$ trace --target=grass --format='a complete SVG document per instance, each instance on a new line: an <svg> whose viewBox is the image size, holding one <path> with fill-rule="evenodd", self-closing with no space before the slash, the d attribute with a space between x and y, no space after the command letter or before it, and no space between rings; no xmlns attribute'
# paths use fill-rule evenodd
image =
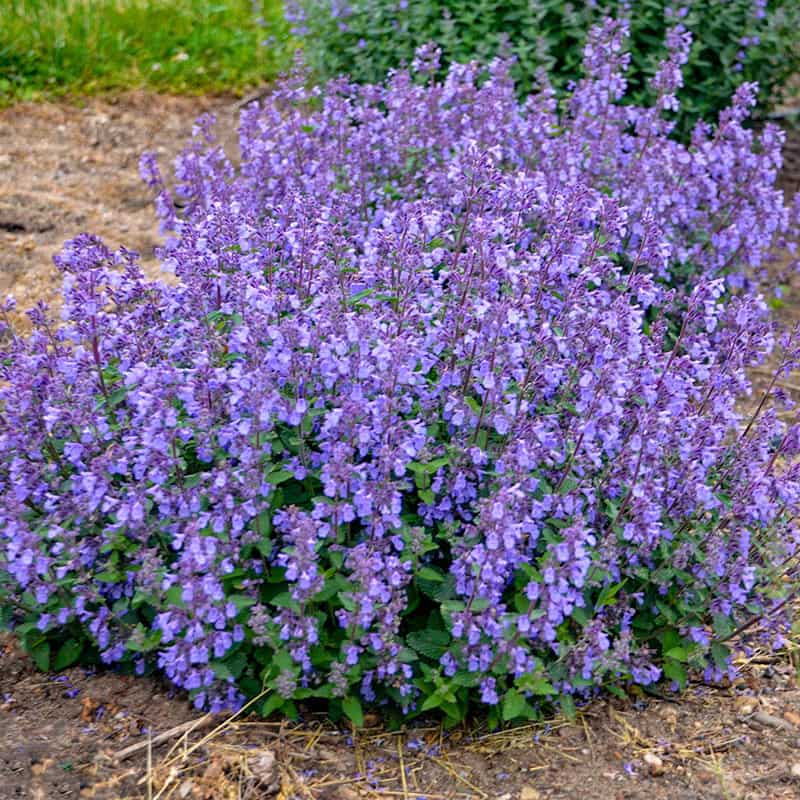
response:
<svg viewBox="0 0 800 800"><path fill-rule="evenodd" d="M0 106L22 99L37 99L73 94L88 94L142 87L176 93L239 92L273 78L288 63L291 44L287 25L283 19L281 0L87 0L0 0Z"/></svg>

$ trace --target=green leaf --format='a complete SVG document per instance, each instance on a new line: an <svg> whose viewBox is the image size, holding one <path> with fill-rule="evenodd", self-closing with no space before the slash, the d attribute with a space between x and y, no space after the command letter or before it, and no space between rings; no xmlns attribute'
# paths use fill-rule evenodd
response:
<svg viewBox="0 0 800 800"><path fill-rule="evenodd" d="M720 614L714 615L713 626L714 631L718 637L724 639L730 636L735 630L733 622L730 617Z"/></svg>
<svg viewBox="0 0 800 800"><path fill-rule="evenodd" d="M444 457L436 458L431 461L424 464L424 470L430 474L434 474L442 467L449 464L450 459L448 455Z"/></svg>
<svg viewBox="0 0 800 800"><path fill-rule="evenodd" d="M504 721L510 721L522 715L527 705L525 697L515 690L511 689L506 692L503 700L502 713L502 717Z"/></svg>
<svg viewBox="0 0 800 800"><path fill-rule="evenodd" d="M342 701L342 709L345 714L358 729L364 726L364 719L362 707L360 700L357 697L349 696Z"/></svg>
<svg viewBox="0 0 800 800"><path fill-rule="evenodd" d="M678 614L672 607L663 601L657 600L655 604L660 612L671 625L678 621Z"/></svg>
<svg viewBox="0 0 800 800"><path fill-rule="evenodd" d="M664 653L665 658L673 659L677 661L684 662L688 661L688 654L685 648L681 647L674 647Z"/></svg>
<svg viewBox="0 0 800 800"><path fill-rule="evenodd" d="M427 489L422 489L418 491L418 495L424 504L433 505L435 501L435 495L431 490Z"/></svg>
<svg viewBox="0 0 800 800"><path fill-rule="evenodd" d="M234 594L227 597L227 601L232 602L238 611L241 611L248 608L256 603L256 599L243 595Z"/></svg>
<svg viewBox="0 0 800 800"><path fill-rule="evenodd" d="M556 689L550 682L542 678L532 678L529 680L525 680L523 684L524 689L536 695L551 696L556 694Z"/></svg>
<svg viewBox="0 0 800 800"><path fill-rule="evenodd" d="M626 580L624 580L616 584L610 584L603 587L597 600L596 609L599 609L610 604L619 591L624 587Z"/></svg>
<svg viewBox="0 0 800 800"><path fill-rule="evenodd" d="M125 398L129 391L129 387L123 386L110 393L107 397L105 397L100 401L99 406L103 406L114 407L120 404Z"/></svg>
<svg viewBox="0 0 800 800"><path fill-rule="evenodd" d="M183 588L179 583L169 588L166 593L166 601L169 606L176 606L180 608L186 607L182 599Z"/></svg>
<svg viewBox="0 0 800 800"><path fill-rule="evenodd" d="M446 729L454 727L462 722L466 715L465 710L456 703L452 702L444 702L440 705L442 710L445 714L444 726Z"/></svg>
<svg viewBox="0 0 800 800"><path fill-rule="evenodd" d="M256 546L258 550L264 558L268 558L272 555L273 545L271 538L262 538L257 541Z"/></svg>
<svg viewBox="0 0 800 800"><path fill-rule="evenodd" d="M562 495L566 495L574 491L579 485L578 481L571 477L567 477L569 478L564 479L561 485L559 492Z"/></svg>
<svg viewBox="0 0 800 800"><path fill-rule="evenodd" d="M350 588L350 584L342 575L337 573L327 578L322 588L315 594L313 598L315 602L325 602L337 595L340 591L344 591Z"/></svg>
<svg viewBox="0 0 800 800"><path fill-rule="evenodd" d="M444 581L446 576L440 571L430 566L424 566L417 572L417 576L425 580L436 582Z"/></svg>
<svg viewBox="0 0 800 800"><path fill-rule="evenodd" d="M451 614L463 611L466 607L465 601L452 599L441 602L441 612Z"/></svg>
<svg viewBox="0 0 800 800"><path fill-rule="evenodd" d="M424 491L428 491L431 484L431 480L430 476L426 473L420 471L416 472L414 478L416 487L420 490Z"/></svg>
<svg viewBox="0 0 800 800"><path fill-rule="evenodd" d="M525 615L530 607L531 603L524 592L516 592L513 597L514 607L518 614Z"/></svg>
<svg viewBox="0 0 800 800"><path fill-rule="evenodd" d="M682 643L682 639L678 631L672 628L665 629L661 635L662 652L665 652L674 647L679 647Z"/></svg>
<svg viewBox="0 0 800 800"><path fill-rule="evenodd" d="M299 610L299 605L295 599L294 599L289 591L283 591L285 592L280 592L273 597L270 601L275 607L289 608L293 610Z"/></svg>
<svg viewBox="0 0 800 800"><path fill-rule="evenodd" d="M50 655L51 649L49 643L45 641L38 644L30 651L31 657L38 668L42 671L47 671L50 666Z"/></svg>
<svg viewBox="0 0 800 800"><path fill-rule="evenodd" d="M438 691L429 695L421 706L420 711L423 712L430 711L439 708L445 701L442 693Z"/></svg>
<svg viewBox="0 0 800 800"><path fill-rule="evenodd" d="M223 680L230 680L235 678L228 666L223 662L215 662L211 661L209 665L218 679Z"/></svg>
<svg viewBox="0 0 800 800"><path fill-rule="evenodd" d="M575 703L573 697L570 695L562 695L560 698L560 704L562 712L570 721L574 721L577 713Z"/></svg>
<svg viewBox="0 0 800 800"><path fill-rule="evenodd" d="M83 648L83 643L75 639L70 639L61 646L53 660L52 667L53 671L60 671L72 665L78 661Z"/></svg>
<svg viewBox="0 0 800 800"><path fill-rule="evenodd" d="M591 619L589 612L585 608L576 606L573 611L571 616L581 627L585 627L589 623Z"/></svg>
<svg viewBox="0 0 800 800"><path fill-rule="evenodd" d="M272 660L272 665L280 671L291 671L294 666L294 662L290 653L285 650L280 650L274 653Z"/></svg>
<svg viewBox="0 0 800 800"><path fill-rule="evenodd" d="M337 596L342 605L347 611L354 612L356 609L356 604L353 598L351 593L347 592L339 592Z"/></svg>
<svg viewBox="0 0 800 800"><path fill-rule="evenodd" d="M478 672L470 672L466 670L460 670L452 677L452 683L458 686L473 688L479 685L481 680L481 674Z"/></svg>
<svg viewBox="0 0 800 800"><path fill-rule="evenodd" d="M286 470L280 469L270 473L266 478L267 482L273 485L279 485L293 478L293 473Z"/></svg>
<svg viewBox="0 0 800 800"><path fill-rule="evenodd" d="M430 629L409 633L406 638L407 644L418 653L431 659L438 660L445 652L450 642L450 634L445 631Z"/></svg>
<svg viewBox="0 0 800 800"><path fill-rule="evenodd" d="M677 682L682 690L686 687L688 679L687 671L683 665L676 661L669 660L664 663L663 671L665 676L671 680Z"/></svg>
<svg viewBox="0 0 800 800"><path fill-rule="evenodd" d="M427 580L423 578L418 578L416 582L421 592L427 596L441 603L443 609L445 603L453 598L455 591L455 577L451 575L446 575L443 580Z"/></svg>
<svg viewBox="0 0 800 800"><path fill-rule="evenodd" d="M266 718L283 706L286 699L276 692L274 692L266 699L261 709L261 714Z"/></svg>
<svg viewBox="0 0 800 800"><path fill-rule="evenodd" d="M397 661L404 663L415 664L418 660L418 656L416 652L407 647L401 647L396 657Z"/></svg>
<svg viewBox="0 0 800 800"><path fill-rule="evenodd" d="M730 660L731 652L730 648L723 644L718 642L716 642L711 645L711 652L715 665L720 669L726 669Z"/></svg>

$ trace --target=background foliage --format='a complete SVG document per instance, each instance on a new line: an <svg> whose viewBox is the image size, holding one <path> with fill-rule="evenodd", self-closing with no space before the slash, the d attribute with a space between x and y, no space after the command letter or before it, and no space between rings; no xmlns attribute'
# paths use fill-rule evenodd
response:
<svg viewBox="0 0 800 800"><path fill-rule="evenodd" d="M553 83L561 90L579 76L582 51L588 31L605 13L620 14L630 7L632 65L628 73L630 102L650 104L654 97L647 84L664 52L665 32L678 17L695 36L681 92L680 132L685 135L699 116L712 122L742 81L759 81L761 108L767 108L775 93L800 66L800 5L792 0L694 0L685 4L663 0L637 0L633 2L566 2L562 0L446 0L293 0L287 4L295 30L303 42L306 58L317 74L326 79L345 72L358 81L378 82L389 69L410 62L417 46L432 41L442 47L444 64L476 58L485 63L497 54L510 53L518 60L513 71L520 92L528 92L535 83L537 70L545 67Z"/></svg>

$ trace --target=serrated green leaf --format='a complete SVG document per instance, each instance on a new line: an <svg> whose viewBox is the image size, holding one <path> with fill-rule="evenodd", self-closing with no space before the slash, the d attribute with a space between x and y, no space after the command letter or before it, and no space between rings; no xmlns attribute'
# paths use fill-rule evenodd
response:
<svg viewBox="0 0 800 800"><path fill-rule="evenodd" d="M467 688L473 688L479 685L482 678L480 672L470 672L466 670L460 670L453 676L452 681L455 685Z"/></svg>
<svg viewBox="0 0 800 800"><path fill-rule="evenodd" d="M443 580L429 580L422 578L418 578L416 583L422 593L440 603L444 606L445 602L450 601L455 593L455 578L451 575L446 575Z"/></svg>
<svg viewBox="0 0 800 800"><path fill-rule="evenodd" d="M450 634L445 631L430 629L409 633L406 638L407 645L418 653L432 659L437 660L445 653L450 642Z"/></svg>
<svg viewBox="0 0 800 800"><path fill-rule="evenodd" d="M533 694L545 696L551 696L556 694L556 689L550 682L541 678L533 679L524 682L524 688Z"/></svg>
<svg viewBox="0 0 800 800"><path fill-rule="evenodd" d="M510 721L522 715L527 705L526 701L523 695L513 689L509 689L506 693L503 700L502 709L502 715L503 721Z"/></svg>
<svg viewBox="0 0 800 800"><path fill-rule="evenodd" d="M465 602L461 600L446 600L441 603L441 611L447 613L457 613L464 610L466 606Z"/></svg>
<svg viewBox="0 0 800 800"><path fill-rule="evenodd" d="M439 582L444 581L446 576L441 571L429 566L423 566L417 573L418 577L428 581Z"/></svg>
<svg viewBox="0 0 800 800"><path fill-rule="evenodd" d="M239 679L247 665L248 660L246 655L241 649L224 660L230 672L235 679Z"/></svg>

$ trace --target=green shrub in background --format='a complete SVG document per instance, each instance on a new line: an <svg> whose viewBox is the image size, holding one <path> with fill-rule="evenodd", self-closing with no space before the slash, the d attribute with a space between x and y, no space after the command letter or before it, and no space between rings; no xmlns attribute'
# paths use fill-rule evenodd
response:
<svg viewBox="0 0 800 800"><path fill-rule="evenodd" d="M606 14L628 14L631 24L632 63L628 75L631 88L628 101L648 105L654 98L646 82L663 56L665 32L679 19L695 36L680 98L679 131L685 135L699 115L713 121L742 81L759 81L762 104L767 105L789 76L800 68L800 1L791 0L692 0L682 3L665 0L645 0L571 3L560 0L328 0L289 0L286 14L303 43L308 63L320 78L346 73L358 81L375 82L389 69L411 60L417 46L434 40L442 49L444 67L454 61L487 60L500 53L512 53L517 59L515 79L522 92L530 91L538 68L546 68L555 86L561 89L578 76L586 32Z"/></svg>
<svg viewBox="0 0 800 800"><path fill-rule="evenodd" d="M286 65L291 46L281 0L0 0L0 105L23 99L143 87L164 91L187 93L238 91L273 77Z"/></svg>

